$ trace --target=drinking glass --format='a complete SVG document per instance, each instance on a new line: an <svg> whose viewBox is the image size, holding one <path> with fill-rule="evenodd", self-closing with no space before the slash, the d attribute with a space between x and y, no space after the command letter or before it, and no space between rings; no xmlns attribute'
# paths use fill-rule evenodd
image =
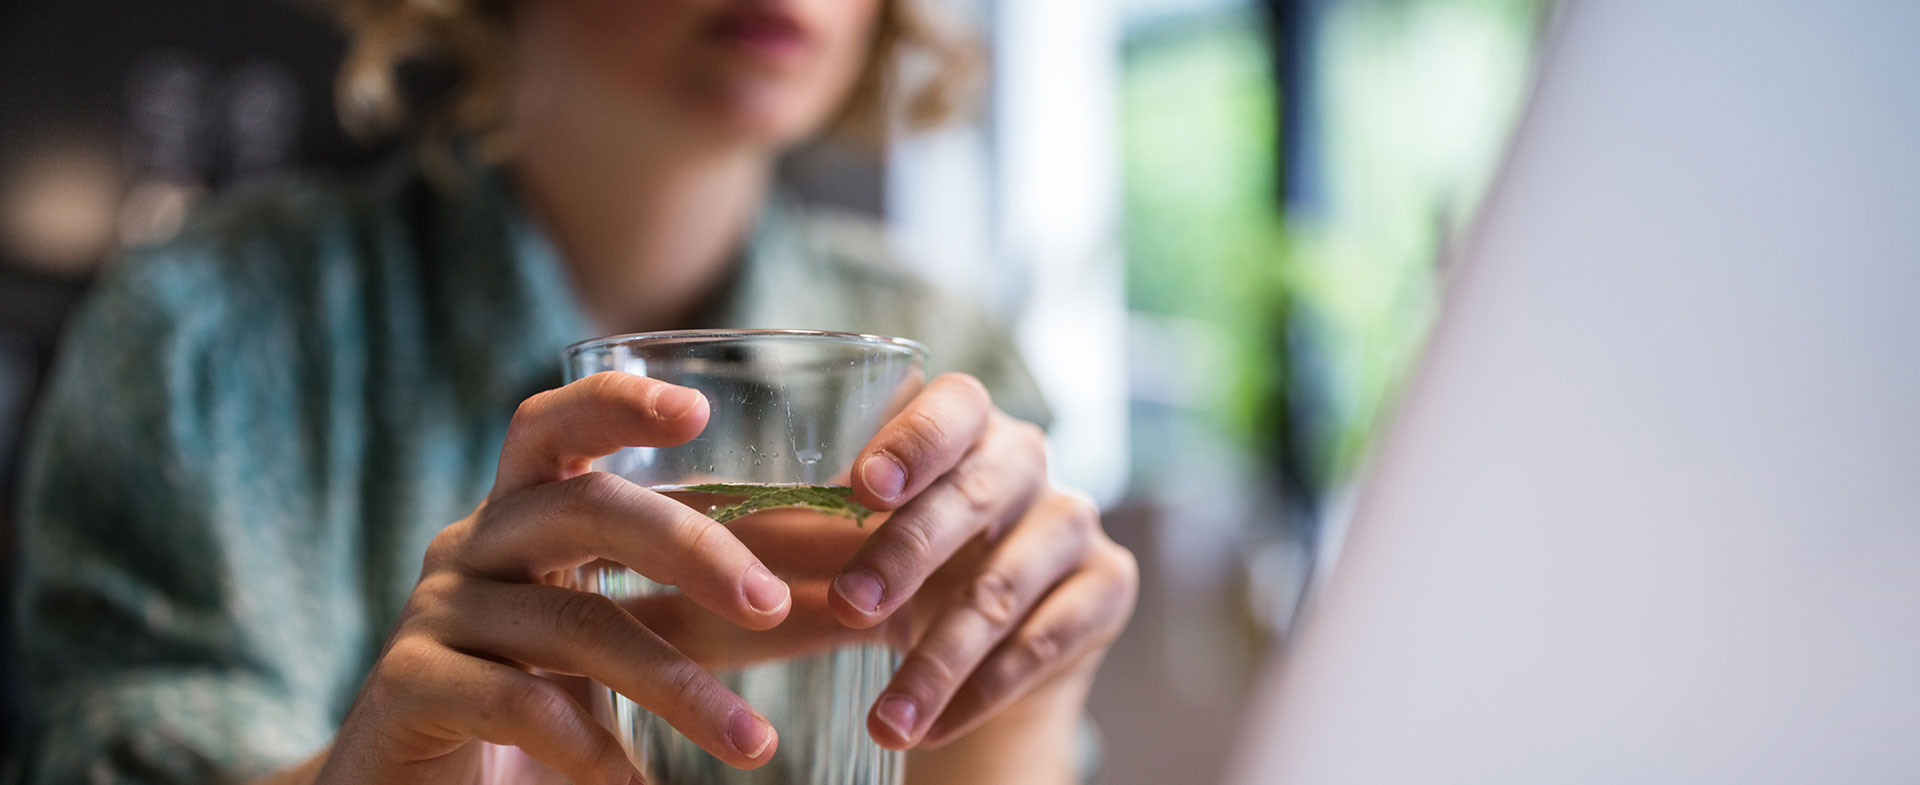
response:
<svg viewBox="0 0 1920 785"><path fill-rule="evenodd" d="M581 587L623 600L649 626L760 710L781 734L773 759L757 770L737 770L712 757L646 710L611 690L601 690L613 727L649 782L667 785L899 785L904 756L877 746L866 731L864 717L898 665L908 635L904 613L872 630L849 630L831 618L826 605L832 579L884 517L851 504L847 488L854 459L885 422L898 413L925 383L925 348L914 341L870 335L783 330L651 332L597 339L574 345L563 352L569 381L605 371L623 371L697 389L710 401L710 419L700 435L683 446L627 448L596 462L595 467L676 499L720 521L794 590L790 616L772 631L748 632L693 604L677 592L616 564L600 561L579 570Z"/></svg>

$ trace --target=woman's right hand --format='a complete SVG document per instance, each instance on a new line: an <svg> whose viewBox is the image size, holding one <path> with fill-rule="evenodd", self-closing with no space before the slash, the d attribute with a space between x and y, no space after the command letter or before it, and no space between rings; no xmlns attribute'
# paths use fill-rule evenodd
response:
<svg viewBox="0 0 1920 785"><path fill-rule="evenodd" d="M690 600L742 627L760 631L779 625L792 607L792 593L727 528L677 502L609 474L588 471L592 460L626 446L673 446L690 440L704 428L709 412L704 397L692 390L625 373L606 372L527 399L512 418L492 492L469 516L445 528L429 546L421 576L395 629L350 711L317 778L322 783L472 782L483 742L516 747L580 785L624 785L640 781L621 746L560 683L532 671L592 677L647 708L710 753L734 767L754 768L768 761L777 745L776 732L759 713L612 600L561 586L575 568L602 558L625 565L659 583L678 586Z"/></svg>

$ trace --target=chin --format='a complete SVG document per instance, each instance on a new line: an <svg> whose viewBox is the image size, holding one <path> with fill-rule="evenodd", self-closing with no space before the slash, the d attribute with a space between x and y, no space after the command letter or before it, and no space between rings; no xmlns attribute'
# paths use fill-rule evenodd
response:
<svg viewBox="0 0 1920 785"><path fill-rule="evenodd" d="M780 149L802 142L824 128L841 90L826 89L817 78L807 79L795 74L774 74L722 67L710 70L699 78L683 81L681 95L701 136L733 143Z"/></svg>
<svg viewBox="0 0 1920 785"><path fill-rule="evenodd" d="M743 100L737 96L722 100L705 101L698 111L698 126L707 138L731 144L766 148L777 151L793 146L811 137L821 129L825 121L825 113L792 106L776 100Z"/></svg>

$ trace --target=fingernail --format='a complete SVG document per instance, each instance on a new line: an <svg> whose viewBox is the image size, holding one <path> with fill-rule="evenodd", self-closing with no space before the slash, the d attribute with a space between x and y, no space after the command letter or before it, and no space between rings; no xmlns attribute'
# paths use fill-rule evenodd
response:
<svg viewBox="0 0 1920 785"><path fill-rule="evenodd" d="M893 730L900 740L911 740L912 730L917 718L917 707L911 699L900 695L892 695L882 699L878 705L876 713L881 722Z"/></svg>
<svg viewBox="0 0 1920 785"><path fill-rule="evenodd" d="M875 453L867 460L862 469L863 480L870 490L883 499L890 501L894 500L903 492L906 481L905 471L896 460L882 453Z"/></svg>
<svg viewBox="0 0 1920 785"><path fill-rule="evenodd" d="M863 570L853 570L844 573L837 577L833 584L835 592L851 605L864 613L870 614L875 611L883 598L884 588L879 579L871 573Z"/></svg>
<svg viewBox="0 0 1920 785"><path fill-rule="evenodd" d="M676 419L691 413L704 398L698 391L683 387L668 387L659 393L655 402L656 415L664 419Z"/></svg>
<svg viewBox="0 0 1920 785"><path fill-rule="evenodd" d="M727 734L729 742L738 753L750 759L760 757L767 749L774 739L774 733L771 727L748 711L742 710L734 713L729 722Z"/></svg>
<svg viewBox="0 0 1920 785"><path fill-rule="evenodd" d="M755 611L765 615L772 615L788 605L791 595L788 585L776 577L762 564L756 564L747 571L743 581L743 590L750 605Z"/></svg>

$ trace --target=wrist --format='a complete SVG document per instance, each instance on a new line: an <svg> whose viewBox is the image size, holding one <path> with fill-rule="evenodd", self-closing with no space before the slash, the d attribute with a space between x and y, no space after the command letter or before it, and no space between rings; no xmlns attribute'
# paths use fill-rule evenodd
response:
<svg viewBox="0 0 1920 785"><path fill-rule="evenodd" d="M313 785L319 781L319 776L329 757L332 748L330 744L313 756L292 767L250 781L247 785Z"/></svg>
<svg viewBox="0 0 1920 785"><path fill-rule="evenodd" d="M1093 677L1090 671L1083 674L1065 674L1021 697L982 725L933 749L915 749L908 765L909 785L955 785L991 782L1007 785L1069 785L1081 781L1087 757L1082 747L1086 697Z"/></svg>
<svg viewBox="0 0 1920 785"><path fill-rule="evenodd" d="M1093 675L1089 673L1064 674L1021 697L970 735L989 729L1046 739L1065 747L1078 738Z"/></svg>

